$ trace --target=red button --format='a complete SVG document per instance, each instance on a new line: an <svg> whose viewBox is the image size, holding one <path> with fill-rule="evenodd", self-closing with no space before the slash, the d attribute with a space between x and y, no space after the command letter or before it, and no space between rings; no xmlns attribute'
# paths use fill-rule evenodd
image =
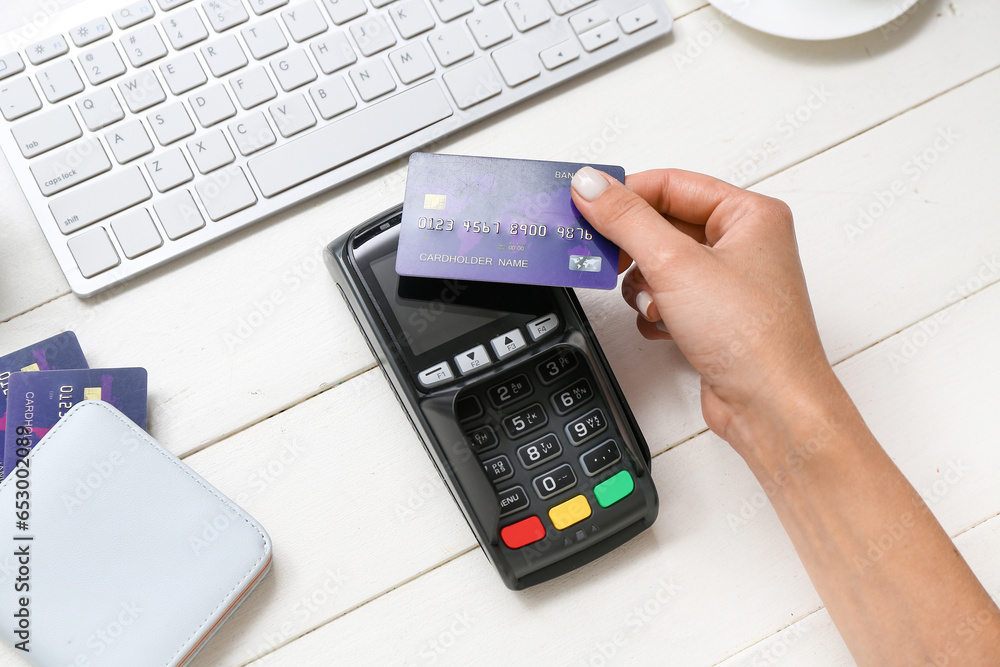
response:
<svg viewBox="0 0 1000 667"><path fill-rule="evenodd" d="M509 548L516 549L537 541L545 537L546 530L540 520L536 515L505 527L501 531L501 536L504 542Z"/></svg>

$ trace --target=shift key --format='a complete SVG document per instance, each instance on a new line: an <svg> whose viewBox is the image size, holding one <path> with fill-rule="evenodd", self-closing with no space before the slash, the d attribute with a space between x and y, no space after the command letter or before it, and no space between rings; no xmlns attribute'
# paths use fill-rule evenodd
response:
<svg viewBox="0 0 1000 667"><path fill-rule="evenodd" d="M130 167L52 200L48 205L62 234L68 234L130 207L151 197L151 192L138 167Z"/></svg>

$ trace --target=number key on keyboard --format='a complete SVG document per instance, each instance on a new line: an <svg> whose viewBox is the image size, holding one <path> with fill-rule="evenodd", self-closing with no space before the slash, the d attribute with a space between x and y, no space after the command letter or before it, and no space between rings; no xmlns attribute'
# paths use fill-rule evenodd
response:
<svg viewBox="0 0 1000 667"><path fill-rule="evenodd" d="M178 12L174 13L160 22L173 48L178 50L207 39L209 34L195 7L190 7Z"/></svg>
<svg viewBox="0 0 1000 667"><path fill-rule="evenodd" d="M83 90L84 85L72 61L68 60L63 60L39 71L36 75L39 85L48 101L54 103L66 98Z"/></svg>
<svg viewBox="0 0 1000 667"><path fill-rule="evenodd" d="M126 66L114 44L109 42L100 45L78 57L81 66L90 83L96 85L126 73Z"/></svg>
<svg viewBox="0 0 1000 667"><path fill-rule="evenodd" d="M247 21L249 17L243 5L241 0L203 0L202 6L215 32L222 32Z"/></svg>
<svg viewBox="0 0 1000 667"><path fill-rule="evenodd" d="M250 7L257 16L262 15L278 7L286 5L290 0L249 0Z"/></svg>
<svg viewBox="0 0 1000 667"><path fill-rule="evenodd" d="M133 67L140 67L167 55L168 51L157 30L155 25L148 25L135 30L120 38L120 42Z"/></svg>

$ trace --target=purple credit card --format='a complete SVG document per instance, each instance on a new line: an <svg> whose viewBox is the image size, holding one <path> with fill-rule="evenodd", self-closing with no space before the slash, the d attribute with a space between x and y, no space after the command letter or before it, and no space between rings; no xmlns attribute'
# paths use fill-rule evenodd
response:
<svg viewBox="0 0 1000 667"><path fill-rule="evenodd" d="M3 460L7 476L14 473L15 467L73 405L84 400L102 400L111 404L126 415L141 428L145 429L147 412L147 371L142 368L112 368L110 369L56 370L36 372L18 372L11 375L8 388L8 408Z"/></svg>
<svg viewBox="0 0 1000 667"><path fill-rule="evenodd" d="M12 373L23 371L44 371L60 369L84 369L89 366L75 334L68 331L56 335L32 345L0 357L0 388L3 392L0 396L0 464L3 457L4 434L6 427L6 401L9 379ZM0 480L4 477L2 465L0 467Z"/></svg>
<svg viewBox="0 0 1000 667"><path fill-rule="evenodd" d="M595 231L578 212L570 197L570 184L573 174L586 164L419 153L413 153L409 161L396 263L398 275L541 285L611 289L617 285L619 249ZM624 171L620 166L590 165L624 182Z"/></svg>

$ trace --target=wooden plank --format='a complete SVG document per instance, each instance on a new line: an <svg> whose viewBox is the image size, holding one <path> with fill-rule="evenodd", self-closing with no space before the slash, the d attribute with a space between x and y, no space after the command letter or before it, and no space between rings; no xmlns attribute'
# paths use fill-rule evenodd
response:
<svg viewBox="0 0 1000 667"><path fill-rule="evenodd" d="M737 454L708 432L655 458L654 475L661 494L661 515L653 529L598 562L555 581L518 594L505 590L478 549L431 571L273 653L278 662L300 665L326 664L338 655L362 656L374 664L422 662L439 649L447 650L437 658L451 664L473 664L485 646L503 646L505 660L521 663L538 661L574 665L601 664L601 658L662 664L667 650L670 664L714 664L813 612L821 604L762 491ZM1000 286L993 286L948 309L949 322L907 366L908 373L893 373L883 361L887 353L920 328L911 328L839 365L838 372L885 446L952 535L1000 512L1000 489L993 478L1000 465L1000 451L993 447L994 394L986 390L1000 371L1000 357L991 334L1000 324ZM391 566L402 550L374 552L364 549L370 567ZM980 567L1000 579L995 558ZM219 446L197 457L213 457Z"/></svg>

